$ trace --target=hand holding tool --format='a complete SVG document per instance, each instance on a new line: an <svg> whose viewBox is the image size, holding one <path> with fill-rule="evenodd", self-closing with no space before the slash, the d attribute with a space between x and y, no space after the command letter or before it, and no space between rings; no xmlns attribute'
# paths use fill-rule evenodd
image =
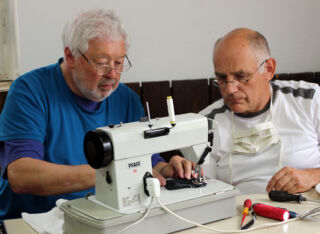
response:
<svg viewBox="0 0 320 234"><path fill-rule="evenodd" d="M250 208L251 210L252 202L250 199L246 199L244 202L244 208L242 213L243 215L241 223L241 226L240 224L241 228L243 223L245 219L245 217L248 215Z"/></svg>

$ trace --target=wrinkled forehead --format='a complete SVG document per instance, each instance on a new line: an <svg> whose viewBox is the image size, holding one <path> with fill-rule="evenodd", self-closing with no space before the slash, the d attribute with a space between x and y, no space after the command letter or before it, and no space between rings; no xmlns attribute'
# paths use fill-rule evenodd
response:
<svg viewBox="0 0 320 234"><path fill-rule="evenodd" d="M222 41L215 46L213 57L213 61L215 72L225 73L234 72L241 70L245 71L249 71L256 68L258 62L255 54L252 48L248 44L244 43L224 43Z"/></svg>
<svg viewBox="0 0 320 234"><path fill-rule="evenodd" d="M106 58L113 60L121 58L124 58L126 54L126 50L125 41L120 39L115 41L111 40L107 37L103 37L105 38L96 38L89 41L89 46L87 52L91 56L96 59L103 57Z"/></svg>

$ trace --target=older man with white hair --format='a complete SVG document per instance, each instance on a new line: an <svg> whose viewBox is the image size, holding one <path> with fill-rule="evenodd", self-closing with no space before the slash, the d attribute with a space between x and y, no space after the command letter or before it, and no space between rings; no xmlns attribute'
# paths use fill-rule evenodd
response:
<svg viewBox="0 0 320 234"><path fill-rule="evenodd" d="M95 178L95 170L88 165L83 150L83 142L85 134L89 131L110 124L116 124L137 121L145 114L138 96L126 86L120 83L121 73L127 71L132 66L127 54L127 35L118 18L110 10L86 10L67 23L63 32L64 58L60 58L57 63L28 72L17 79L11 86L0 120L0 158L1 162L0 207L0 220L20 217L21 212L36 213L46 212L55 206L55 201L60 198L71 199L83 197L90 192L94 192ZM176 175L190 178L194 164L181 157L175 156L167 163L158 155L152 155L153 174L158 177L164 186L164 177Z"/></svg>

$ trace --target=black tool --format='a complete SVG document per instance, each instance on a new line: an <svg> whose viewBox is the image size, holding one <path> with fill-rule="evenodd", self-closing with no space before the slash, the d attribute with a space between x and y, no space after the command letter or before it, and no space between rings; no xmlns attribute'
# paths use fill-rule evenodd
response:
<svg viewBox="0 0 320 234"><path fill-rule="evenodd" d="M299 195L290 194L290 193L283 191L282 191L273 190L269 192L269 198L274 201L284 202L289 201L295 201L299 203L300 203L303 201L308 201L320 203L320 200L312 199L307 198L302 196L301 194Z"/></svg>
<svg viewBox="0 0 320 234"><path fill-rule="evenodd" d="M186 179L172 178L173 179L168 179L167 178L165 187L169 190L172 190L186 188L194 188L207 186L205 182L200 182L195 178L190 179Z"/></svg>
<svg viewBox="0 0 320 234"><path fill-rule="evenodd" d="M270 191L268 195L271 200L276 201L282 202L291 201L297 201L295 202L301 203L302 201L306 201L307 199L301 195L297 195L291 194L285 191L281 191L274 190Z"/></svg>

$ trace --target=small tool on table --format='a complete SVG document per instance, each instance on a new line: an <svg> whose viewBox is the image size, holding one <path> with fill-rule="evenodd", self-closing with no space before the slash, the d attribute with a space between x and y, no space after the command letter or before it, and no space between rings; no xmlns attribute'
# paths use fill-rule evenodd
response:
<svg viewBox="0 0 320 234"><path fill-rule="evenodd" d="M269 205L258 203L253 205L253 210L255 214L265 217L281 221L285 221L289 219L290 215L288 210L282 208L276 207Z"/></svg>
<svg viewBox="0 0 320 234"><path fill-rule="evenodd" d="M251 221L248 222L248 223L241 227L241 230L244 230L250 228L254 223L256 219L256 215L252 210L251 215L252 213L252 217Z"/></svg>
<svg viewBox="0 0 320 234"><path fill-rule="evenodd" d="M311 199L304 197L300 194L301 195L297 195L291 194L285 191L283 191L273 190L269 192L268 195L270 199L271 200L280 202L295 201L299 203L300 203L303 201L307 201L318 202L319 204L320 200Z"/></svg>
<svg viewBox="0 0 320 234"><path fill-rule="evenodd" d="M246 216L248 215L249 211L250 210L252 205L252 201L250 199L246 199L244 202L244 208L242 214L243 214L240 226L242 230L242 226Z"/></svg>

